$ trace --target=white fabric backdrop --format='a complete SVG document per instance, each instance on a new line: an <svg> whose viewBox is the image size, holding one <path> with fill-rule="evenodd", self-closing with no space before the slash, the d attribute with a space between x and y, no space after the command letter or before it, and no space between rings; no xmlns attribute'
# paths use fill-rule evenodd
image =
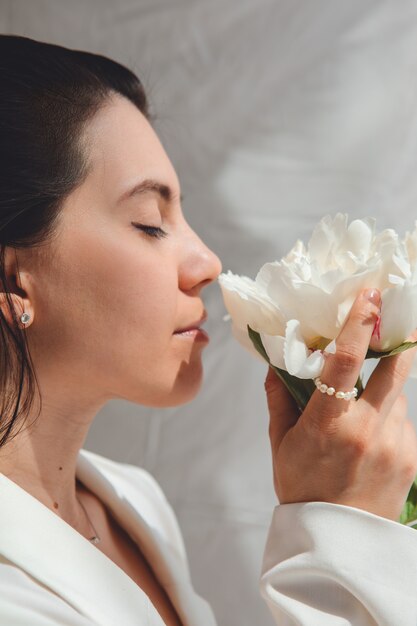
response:
<svg viewBox="0 0 417 626"><path fill-rule="evenodd" d="M144 81L159 119L156 127L181 180L184 196L183 210L189 222L222 259L224 268L254 277L262 263L282 256L297 237L307 238L315 222L326 213L345 211L353 216L376 215L380 227L393 226L402 232L412 228L417 214L417 1L352 0L348 2L279 0L25 0L0 0L0 24L1 30L106 54L132 67ZM98 416L88 436L86 447L115 459L144 466L155 475L173 505L183 531L196 590L212 604L220 626L272 625L273 621L258 592L260 563L275 498L272 482L266 403L262 386L267 368L244 352L230 336L218 285L207 288L204 298L210 317L207 327L212 339L204 353L205 383L200 395L188 405L166 410L154 410L119 401L110 402ZM417 426L415 381L407 383L411 415ZM236 613L244 597L245 612Z"/></svg>

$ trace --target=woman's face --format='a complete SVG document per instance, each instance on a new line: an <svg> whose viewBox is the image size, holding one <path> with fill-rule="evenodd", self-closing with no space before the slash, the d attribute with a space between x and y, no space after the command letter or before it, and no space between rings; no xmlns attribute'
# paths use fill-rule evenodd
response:
<svg viewBox="0 0 417 626"><path fill-rule="evenodd" d="M32 290L33 322L26 331L33 347L35 368L44 373L44 379L55 380L58 371L63 384L72 386L79 394L88 395L92 393L104 398L120 398L150 406L171 406L191 400L199 389L202 377L201 353L207 342L195 337L175 334L175 330L192 325L205 313L200 291L221 273L221 261L199 238L186 222L181 211L179 182L173 167L149 122L131 102L120 96L116 96L90 123L86 131L92 168L85 182L66 199L60 218L58 236L52 243L52 262L32 268L35 273ZM151 189L128 196L131 188L146 180L154 180L172 189L172 199ZM135 227L132 222L163 229L168 236L156 238Z"/></svg>

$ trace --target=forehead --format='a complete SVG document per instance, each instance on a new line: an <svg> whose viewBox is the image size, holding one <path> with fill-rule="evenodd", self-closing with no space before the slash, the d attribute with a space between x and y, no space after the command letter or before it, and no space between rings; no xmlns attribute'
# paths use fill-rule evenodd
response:
<svg viewBox="0 0 417 626"><path fill-rule="evenodd" d="M124 190L135 183L138 179L153 178L160 180L175 189L179 189L179 182L175 171L156 133L149 122L136 106L124 97L118 95L113 97L94 117L87 125L84 136L91 166L91 170L88 177L90 184L97 185L108 193L107 198L116 200Z"/></svg>

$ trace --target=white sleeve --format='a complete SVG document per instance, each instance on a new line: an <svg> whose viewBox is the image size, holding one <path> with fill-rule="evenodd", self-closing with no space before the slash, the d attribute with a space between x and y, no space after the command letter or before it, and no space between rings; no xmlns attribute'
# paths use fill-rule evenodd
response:
<svg viewBox="0 0 417 626"><path fill-rule="evenodd" d="M304 502L278 505L274 509L263 557L260 581L260 590L278 626L417 626L417 530L353 507L323 502Z"/></svg>

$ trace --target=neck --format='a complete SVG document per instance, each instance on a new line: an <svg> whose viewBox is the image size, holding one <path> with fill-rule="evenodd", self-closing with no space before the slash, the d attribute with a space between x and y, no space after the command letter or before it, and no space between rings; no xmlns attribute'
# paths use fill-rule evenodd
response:
<svg viewBox="0 0 417 626"><path fill-rule="evenodd" d="M29 415L25 415L24 427L0 448L0 471L86 537L91 537L91 527L77 498L78 493L84 504L88 494L77 483L76 473L79 452L83 445L95 416L110 397L96 393L94 386L86 386L82 380L75 379L72 370L67 372L68 364L63 362L61 367L47 359L40 359L36 369L42 403L35 394Z"/></svg>
<svg viewBox="0 0 417 626"><path fill-rule="evenodd" d="M76 477L76 468L80 446L67 444L65 448L58 442L46 446L39 429L34 428L29 435L26 430L18 435L0 451L0 472L13 481L30 494L75 528L87 526L87 535L91 532L88 527L88 521L84 520L85 514L80 505L77 495L81 498L84 490ZM43 442L42 449L37 445L39 441Z"/></svg>

